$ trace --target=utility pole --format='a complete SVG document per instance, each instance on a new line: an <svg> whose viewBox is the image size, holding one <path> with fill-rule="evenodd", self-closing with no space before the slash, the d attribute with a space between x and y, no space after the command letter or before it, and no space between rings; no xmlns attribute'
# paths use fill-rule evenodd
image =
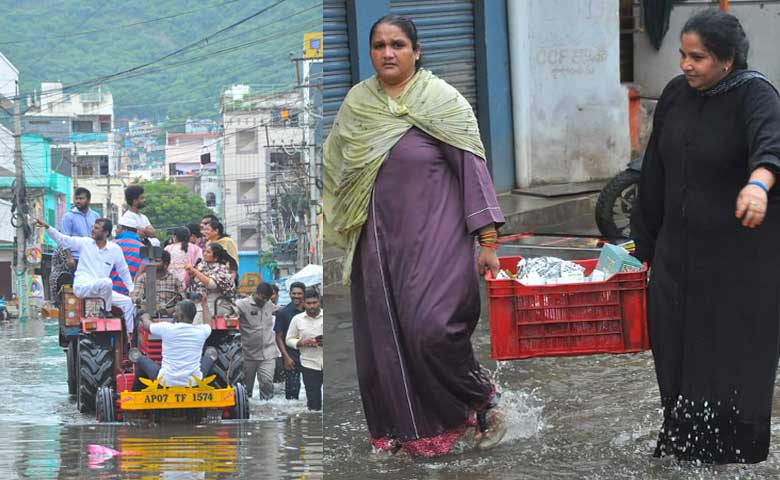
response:
<svg viewBox="0 0 780 480"><path fill-rule="evenodd" d="M319 82L312 82L312 71L321 72L322 56L322 32L312 32L304 35L304 53L303 58L294 58L291 54L291 60L296 66L296 79L298 83L298 88L302 88L303 108L303 146L302 150L304 163L306 167L308 212L308 221L299 238L308 237L309 242L300 242L305 249L305 257L310 263L322 264L322 253L320 229L318 220L320 208L320 202L318 162L316 143L317 128L312 128L312 116L318 126L321 121L321 114L319 110L318 100L322 95L314 95L314 90L322 88ZM316 70L312 68L313 64L319 64Z"/></svg>
<svg viewBox="0 0 780 480"><path fill-rule="evenodd" d="M29 315L29 310L26 257L25 252L26 244L25 227L27 222L26 213L26 190L23 166L21 134L21 116L18 80L16 86L16 98L14 104L14 134L15 144L14 161L16 172L16 188L15 192L16 202L16 242L17 246L16 257L16 279L19 320L26 320Z"/></svg>
<svg viewBox="0 0 780 480"><path fill-rule="evenodd" d="M262 217L262 211L256 212L257 220L257 227L258 236L257 245L258 255L258 259L262 259L263 253L263 238L262 234L263 230Z"/></svg>
<svg viewBox="0 0 780 480"><path fill-rule="evenodd" d="M105 211L104 217L109 219L113 222L114 221L111 216L112 212L111 205L112 207L111 198L111 180L110 169L107 174L107 193ZM110 164L109 167L110 168Z"/></svg>

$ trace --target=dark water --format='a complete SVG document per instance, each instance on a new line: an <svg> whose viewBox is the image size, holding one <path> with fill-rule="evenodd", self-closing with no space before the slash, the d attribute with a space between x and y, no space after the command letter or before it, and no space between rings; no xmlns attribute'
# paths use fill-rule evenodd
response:
<svg viewBox="0 0 780 480"><path fill-rule="evenodd" d="M497 448L485 453L466 448L459 453L433 459L413 458L372 453L356 383L348 292L344 287L328 288L328 344L325 352L330 373L326 393L327 414L325 424L326 469L333 478L353 480L365 478L503 479L780 479L780 398L775 397L771 453L768 461L756 466L698 466L651 458L661 419L651 353L532 359L497 363L489 360L489 329L483 320L473 338L480 360L489 368L504 391L503 402L509 425L507 437Z"/></svg>
<svg viewBox="0 0 780 480"><path fill-rule="evenodd" d="M287 402L277 384L277 394L269 403L251 399L251 421L229 421L216 424L194 425L171 424L140 426L97 424L92 416L78 413L73 399L67 393L65 357L57 342L57 323L52 320L31 319L24 322L15 321L0 324L0 476L2 480L21 478L40 479L114 478L175 479L223 479L234 478L295 479L323 478L322 416L306 411L305 400ZM91 443L116 449L123 453L99 463L100 457L90 457L87 447Z"/></svg>

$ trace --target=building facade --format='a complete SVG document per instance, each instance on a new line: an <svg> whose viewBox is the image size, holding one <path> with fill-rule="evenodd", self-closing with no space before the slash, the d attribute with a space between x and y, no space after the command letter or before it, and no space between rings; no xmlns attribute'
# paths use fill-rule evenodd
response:
<svg viewBox="0 0 780 480"><path fill-rule="evenodd" d="M63 172L70 168L68 175L72 177L74 187L83 187L89 189L92 195L92 208L116 221L123 201L123 182L117 177L119 169L119 150L113 130L114 115L112 94L101 87L91 92L75 93L64 92L61 82L42 82L40 92L30 97L29 108L23 119L24 132L39 134L51 139L54 156L62 160L58 163Z"/></svg>
<svg viewBox="0 0 780 480"><path fill-rule="evenodd" d="M218 135L214 133L167 133L165 149L165 175L176 183L186 185L194 195L198 195L202 197L206 205L219 215L222 210L222 196L218 174L219 170L219 148Z"/></svg>
<svg viewBox="0 0 780 480"><path fill-rule="evenodd" d="M45 221L52 225L60 225L62 218L69 209L71 200L72 183L70 177L60 172L59 168L63 159L54 154L55 150L49 139L37 134L22 134L22 151L27 200L32 215ZM0 189L8 193L15 182L15 176L0 176ZM48 236L44 236L40 231L39 243L54 248L55 244Z"/></svg>
<svg viewBox="0 0 780 480"><path fill-rule="evenodd" d="M228 232L235 238L241 256L248 259L240 262L242 271L258 272L257 257L259 249L270 250L274 244L281 244L297 236L301 219L286 212L298 211L297 199L304 193L306 172L301 169L303 130L300 124L302 117L302 96L300 92L259 95L253 92L250 87L238 85L224 92L220 103L224 133L222 137L221 157L224 211L222 218ZM279 264L284 269L294 269L295 257L289 262L284 261ZM305 179L301 184L301 174Z"/></svg>

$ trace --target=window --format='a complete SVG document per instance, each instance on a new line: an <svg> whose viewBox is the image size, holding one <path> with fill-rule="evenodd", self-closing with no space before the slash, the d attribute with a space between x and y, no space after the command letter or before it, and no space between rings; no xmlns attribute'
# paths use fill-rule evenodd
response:
<svg viewBox="0 0 780 480"><path fill-rule="evenodd" d="M215 207L216 205L216 195L212 192L208 192L206 195L206 206L209 207Z"/></svg>
<svg viewBox="0 0 780 480"><path fill-rule="evenodd" d="M300 164L301 158L301 152L296 152L290 155L282 151L272 151L270 154L270 170L275 171L289 169Z"/></svg>
<svg viewBox="0 0 780 480"><path fill-rule="evenodd" d="M257 135L256 129L252 128L250 129L237 131L236 140L236 154L249 154L258 152Z"/></svg>
<svg viewBox="0 0 780 480"><path fill-rule="evenodd" d="M56 172L69 177L71 176L72 154L70 147L51 147L50 151L51 161L51 171Z"/></svg>
<svg viewBox="0 0 780 480"><path fill-rule="evenodd" d="M84 121L86 120L72 120L72 128L73 132L80 133L93 133L93 122L90 120Z"/></svg>
<svg viewBox="0 0 780 480"><path fill-rule="evenodd" d="M237 196L238 194L237 203L242 204L254 203L258 203L258 184L256 180L250 180L246 181L238 181Z"/></svg>
<svg viewBox="0 0 780 480"><path fill-rule="evenodd" d="M78 157L77 162L78 165L77 170L79 176L105 176L109 174L109 167L108 156L84 156Z"/></svg>
<svg viewBox="0 0 780 480"><path fill-rule="evenodd" d="M85 164L79 163L78 166L77 170L78 172L78 176L83 177L89 177L94 175L94 169L92 164Z"/></svg>
<svg viewBox="0 0 780 480"><path fill-rule="evenodd" d="M255 227L239 227L238 250L250 250L254 251L258 249L258 245L259 235Z"/></svg>
<svg viewBox="0 0 780 480"><path fill-rule="evenodd" d="M107 132L105 133L111 132L111 125L110 121L108 122L100 122L100 132Z"/></svg>

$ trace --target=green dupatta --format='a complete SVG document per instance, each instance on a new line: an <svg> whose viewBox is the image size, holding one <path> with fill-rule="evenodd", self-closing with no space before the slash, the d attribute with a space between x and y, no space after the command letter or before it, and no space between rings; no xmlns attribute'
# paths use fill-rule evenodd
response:
<svg viewBox="0 0 780 480"><path fill-rule="evenodd" d="M331 131L324 145L324 190L323 199L325 230L325 239L345 250L343 284L349 284L352 264L360 233L368 215L368 209L376 177L390 150L412 126L416 127L440 141L474 154L484 159L485 154L476 119L469 103L456 89L426 70L420 69L397 99L390 98L381 87L375 75L351 88L340 108Z"/></svg>

